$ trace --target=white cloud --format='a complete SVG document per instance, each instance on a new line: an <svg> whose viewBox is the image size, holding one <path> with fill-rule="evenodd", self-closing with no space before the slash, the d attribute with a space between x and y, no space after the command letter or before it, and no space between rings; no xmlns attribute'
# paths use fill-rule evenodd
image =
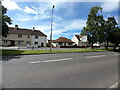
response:
<svg viewBox="0 0 120 90"><path fill-rule="evenodd" d="M15 20L20 21L24 21L24 22L28 21L32 21L46 19L50 19L50 16L48 15L39 15L39 14L32 16L28 14L16 14L16 16L14 18Z"/></svg>
<svg viewBox="0 0 120 90"><path fill-rule="evenodd" d="M15 0L13 1L26 2L118 2L120 0L27 0L29 1L25 0Z"/></svg>
<svg viewBox="0 0 120 90"><path fill-rule="evenodd" d="M56 37L63 36L72 35L76 34L80 34L80 31L83 27L84 26L86 25L86 20L76 19L77 20L66 21L62 23L58 24L59 23L53 23L53 37L56 36L54 37L58 36ZM39 30L46 34L48 39L50 38L51 29L50 24L45 24L47 25L43 24L45 25L35 26L35 29ZM79 30L79 32L73 33L69 33L69 32L73 30ZM63 32L68 32L67 34ZM55 37L54 39L56 39Z"/></svg>
<svg viewBox="0 0 120 90"><path fill-rule="evenodd" d="M66 30L81 30L85 25L86 27L86 20L77 19L75 20L69 21L64 24L66 25L64 25Z"/></svg>
<svg viewBox="0 0 120 90"><path fill-rule="evenodd" d="M16 9L21 10L21 9L17 4L16 2L9 0L3 0L2 3L2 5L8 9L9 10L15 10Z"/></svg>
<svg viewBox="0 0 120 90"><path fill-rule="evenodd" d="M100 6L103 8L103 12L110 12L118 9L118 2L105 2Z"/></svg>
<svg viewBox="0 0 120 90"><path fill-rule="evenodd" d="M27 6L26 6L23 11L30 14L33 14L37 15L38 13L33 9Z"/></svg>

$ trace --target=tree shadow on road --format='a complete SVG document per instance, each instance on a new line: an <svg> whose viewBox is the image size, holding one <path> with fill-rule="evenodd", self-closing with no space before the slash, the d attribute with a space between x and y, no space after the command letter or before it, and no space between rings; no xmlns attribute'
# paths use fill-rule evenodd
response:
<svg viewBox="0 0 120 90"><path fill-rule="evenodd" d="M5 61L15 60L19 60L20 57L21 59L21 55L14 55L10 56L2 56L2 61L7 62Z"/></svg>
<svg viewBox="0 0 120 90"><path fill-rule="evenodd" d="M1 50L0 54L2 55L0 56L2 60L3 61L7 61L15 59L17 59L21 58L21 55L20 54L24 51L12 50Z"/></svg>

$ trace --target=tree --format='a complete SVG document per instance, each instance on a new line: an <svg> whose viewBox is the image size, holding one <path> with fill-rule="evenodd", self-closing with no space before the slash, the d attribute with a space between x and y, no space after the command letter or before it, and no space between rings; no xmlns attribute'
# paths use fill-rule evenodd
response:
<svg viewBox="0 0 120 90"><path fill-rule="evenodd" d="M114 27L116 28L112 31L110 33L109 41L114 44L114 48L112 49L115 49L115 47L119 46L120 43L120 28L118 27ZM120 47L119 47L119 48L120 48Z"/></svg>
<svg viewBox="0 0 120 90"><path fill-rule="evenodd" d="M2 14L0 18L2 21L2 36L4 37L8 37L6 36L10 33L9 32L8 24L12 24L12 22L11 18L6 15L7 11L7 7L6 9L4 6L3 7L0 0L0 6L2 10L2 13L0 14Z"/></svg>
<svg viewBox="0 0 120 90"><path fill-rule="evenodd" d="M107 21L106 19L105 21L104 18L101 14L100 16L100 12L102 12L102 8L100 7L95 7L91 8L89 15L88 16L88 18L86 23L86 27L84 27L82 31L82 35L83 35L87 34L88 38L89 44L92 45L92 49L93 47L94 49L93 44L97 42L101 43L106 42L106 47L104 48L108 49L108 42L110 42L110 33L114 31L115 29L116 31L116 27L117 23L114 17L108 17Z"/></svg>
<svg viewBox="0 0 120 90"><path fill-rule="evenodd" d="M106 49L108 49L108 43L110 40L110 34L112 31L116 31L118 29L116 27L117 23L114 17L108 17L107 21L105 21L104 26L104 34L106 42Z"/></svg>
<svg viewBox="0 0 120 90"><path fill-rule="evenodd" d="M86 23L86 27L84 27L83 31L82 29L82 34L87 34L88 36L88 40L91 45L92 43L92 50L94 48L93 45L95 43L98 41L100 41L100 35L99 35L101 28L102 24L104 20L102 15L99 15L99 12L102 12L102 8L100 7L93 7L93 9L92 7L88 16L87 22Z"/></svg>

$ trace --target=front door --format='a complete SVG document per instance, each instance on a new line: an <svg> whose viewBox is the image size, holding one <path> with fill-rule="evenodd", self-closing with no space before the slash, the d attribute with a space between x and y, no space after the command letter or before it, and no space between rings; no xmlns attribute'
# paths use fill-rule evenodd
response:
<svg viewBox="0 0 120 90"><path fill-rule="evenodd" d="M10 46L15 46L15 41L10 41Z"/></svg>
<svg viewBox="0 0 120 90"><path fill-rule="evenodd" d="M44 43L42 41L41 46L42 47L44 47Z"/></svg>

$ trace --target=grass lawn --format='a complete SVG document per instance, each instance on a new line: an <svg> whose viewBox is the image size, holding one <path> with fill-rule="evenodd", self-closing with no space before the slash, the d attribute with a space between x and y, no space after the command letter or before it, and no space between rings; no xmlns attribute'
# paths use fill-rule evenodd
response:
<svg viewBox="0 0 120 90"><path fill-rule="evenodd" d="M65 50L57 51L53 51L39 50L29 51L25 51L11 50L0 50L1 54L4 55L18 55L31 54L41 54L54 53L64 53L77 52L86 52L97 51L95 52L100 51L112 51L112 49L73 49L71 50Z"/></svg>

